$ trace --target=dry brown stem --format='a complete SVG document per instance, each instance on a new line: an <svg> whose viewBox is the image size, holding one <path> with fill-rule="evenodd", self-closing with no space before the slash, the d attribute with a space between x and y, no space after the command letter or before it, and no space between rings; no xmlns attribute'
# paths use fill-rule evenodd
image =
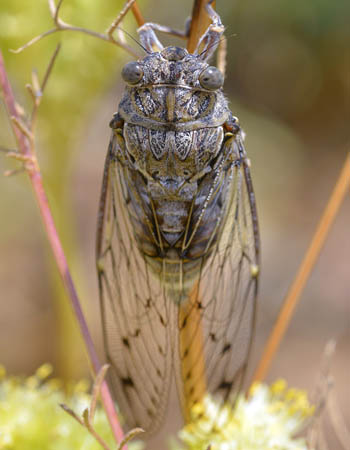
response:
<svg viewBox="0 0 350 450"><path fill-rule="evenodd" d="M332 194L321 218L313 238L292 284L284 301L274 327L269 337L260 361L253 377L253 381L260 381L264 379L268 371L272 361L280 345L300 298L302 292L328 235L330 229L336 217L340 207L346 195L349 191L350 183L350 154L348 154Z"/></svg>
<svg viewBox="0 0 350 450"><path fill-rule="evenodd" d="M211 22L210 18L207 13L206 6L209 0L195 0L194 3L192 13L192 18L188 41L187 44L187 49L189 53L193 53L197 47L199 41L201 37L207 29ZM213 2L211 7L215 8L215 2Z"/></svg>

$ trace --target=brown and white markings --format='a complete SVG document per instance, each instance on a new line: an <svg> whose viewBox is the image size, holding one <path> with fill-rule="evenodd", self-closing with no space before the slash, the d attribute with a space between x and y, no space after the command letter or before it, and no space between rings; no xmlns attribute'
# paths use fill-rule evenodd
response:
<svg viewBox="0 0 350 450"><path fill-rule="evenodd" d="M202 38L197 50L192 54L179 47L163 48L153 30L171 31L155 24L145 24L139 31L141 42L147 53L143 59L125 65L122 75L127 84L118 110L111 122L112 134L106 160L100 205L97 240L97 262L105 348L111 368L111 384L118 404L129 426L140 426L150 432L158 426L166 410L171 382L175 378L185 417L192 406L208 391L218 402L234 404L237 393L241 386L252 341L259 266L259 241L256 209L248 162L243 144L243 136L237 119L232 116L222 91L223 75L216 67L209 66L207 62L216 49L224 30L218 14L208 5L212 23ZM155 44L161 51L153 51Z"/></svg>

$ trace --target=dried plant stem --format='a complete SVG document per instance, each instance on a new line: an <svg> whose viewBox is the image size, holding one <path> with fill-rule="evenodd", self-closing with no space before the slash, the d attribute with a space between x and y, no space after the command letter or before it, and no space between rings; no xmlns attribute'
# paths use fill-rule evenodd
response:
<svg viewBox="0 0 350 450"><path fill-rule="evenodd" d="M135 2L135 0L129 0L124 7L117 17L112 23L107 30L107 34L112 40L114 31L118 28L118 26L122 21L125 16L129 10Z"/></svg>
<svg viewBox="0 0 350 450"><path fill-rule="evenodd" d="M139 28L141 26L145 23L145 21L138 6L137 2L134 2L132 5L131 9L137 24L138 24Z"/></svg>
<svg viewBox="0 0 350 450"><path fill-rule="evenodd" d="M115 19L107 30L107 34L112 40L113 38L113 33L118 27L118 26L122 21L129 10L131 10L133 14L137 24L140 28L145 22L140 10L136 2L136 0L128 0L122 11L121 11L116 19Z"/></svg>
<svg viewBox="0 0 350 450"><path fill-rule="evenodd" d="M253 378L254 381L260 381L264 379L268 371L272 361L279 347L290 321L294 311L300 299L300 296L326 239L331 226L335 219L338 211L350 186L350 152L347 157L332 194L322 216L316 231L302 263L289 291L284 301L274 327L270 335L259 363Z"/></svg>
<svg viewBox="0 0 350 450"><path fill-rule="evenodd" d="M194 3L192 13L192 18L188 41L187 44L187 50L192 54L195 50L201 37L207 29L211 22L206 9L206 5L208 4L208 0L195 0ZM210 5L215 9L215 1Z"/></svg>
<svg viewBox="0 0 350 450"><path fill-rule="evenodd" d="M20 154L32 185L46 231L54 256L55 260L80 328L94 373L98 373L101 368L95 348L84 317L76 289L73 282L65 255L56 229L42 181L40 169L36 159L34 144L34 139L31 130L27 129L19 115L10 83L8 79L1 51L0 53L0 83L3 93L4 101L13 124L13 129L17 140L18 148ZM118 420L113 401L105 380L101 386L101 395L102 401L115 438L119 443L123 438L123 432ZM47 81L47 77L45 77L45 84Z"/></svg>
<svg viewBox="0 0 350 450"><path fill-rule="evenodd" d="M200 311L197 306L199 294L198 289L198 283L196 283L189 297L189 301L182 305L179 310L179 324L187 323L180 334L181 373L182 372L184 404L183 405L183 415L186 422L189 422L191 408L194 403L204 397L207 390L207 384L205 367L203 334Z"/></svg>

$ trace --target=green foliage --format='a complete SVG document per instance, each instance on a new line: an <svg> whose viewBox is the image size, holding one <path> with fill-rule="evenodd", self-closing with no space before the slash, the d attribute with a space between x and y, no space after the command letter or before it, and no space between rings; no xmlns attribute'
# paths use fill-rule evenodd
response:
<svg viewBox="0 0 350 450"><path fill-rule="evenodd" d="M57 183L62 185L62 174L67 170L72 153L72 140L77 137L82 123L97 97L110 85L121 65L121 59L126 57L125 52L110 44L80 33L72 32L60 32L48 37L16 56L5 50L18 48L33 37L53 27L53 23L46 0L36 0L35 4L18 0L3 0L1 6L2 12L0 16L0 37L12 83L19 89L30 80L30 74L33 67L38 68L39 76L43 74L57 42L61 41L63 45L49 83L40 112L40 120L38 130L41 147L49 151L47 178L51 186ZM103 32L120 11L124 2L70 0L63 3L60 14L63 20L73 24ZM28 97L23 101L28 105Z"/></svg>

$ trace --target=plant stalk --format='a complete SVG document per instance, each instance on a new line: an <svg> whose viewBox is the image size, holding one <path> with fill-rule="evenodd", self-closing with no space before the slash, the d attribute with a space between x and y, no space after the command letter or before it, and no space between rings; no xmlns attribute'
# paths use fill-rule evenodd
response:
<svg viewBox="0 0 350 450"><path fill-rule="evenodd" d="M24 166L30 179L50 245L60 274L82 334L93 371L96 375L100 370L101 366L85 319L83 313L75 286L71 276L66 258L55 225L43 184L40 169L36 159L33 136L23 127L19 126L22 121L17 109L15 100L5 67L3 57L0 50L0 83L3 93L4 101L12 121L12 126L17 142L19 151L23 158ZM106 382L104 381L101 386L101 399L114 435L117 442L120 442L124 436L123 431L118 420L117 414L114 407L114 403Z"/></svg>

